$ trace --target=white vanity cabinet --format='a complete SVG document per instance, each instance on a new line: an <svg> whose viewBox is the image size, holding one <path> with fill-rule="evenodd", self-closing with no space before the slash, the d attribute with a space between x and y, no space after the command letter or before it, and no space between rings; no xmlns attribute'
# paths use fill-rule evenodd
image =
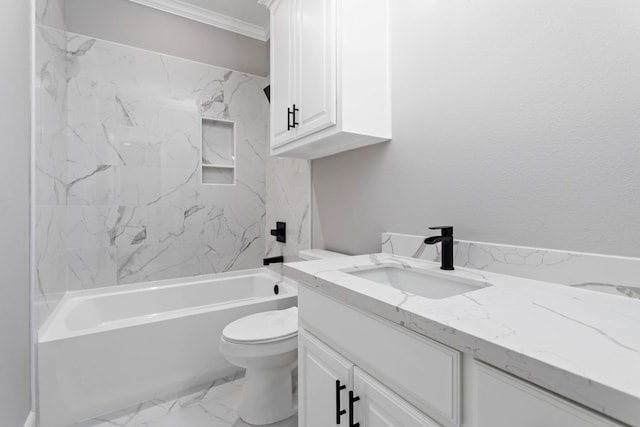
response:
<svg viewBox="0 0 640 427"><path fill-rule="evenodd" d="M299 425L307 427L327 427L346 424L346 410L348 391L353 389L353 364L333 350L318 340L302 328L299 332L298 351L298 383Z"/></svg>
<svg viewBox="0 0 640 427"><path fill-rule="evenodd" d="M418 410L403 399L308 332L301 328L299 335L299 426L304 427L358 426L363 427L441 427L437 423Z"/></svg>
<svg viewBox="0 0 640 427"><path fill-rule="evenodd" d="M538 427L543 426L556 427L621 427L623 426L580 406L489 366L476 362L477 382L476 396L477 400L477 408L476 421L477 427Z"/></svg>
<svg viewBox="0 0 640 427"><path fill-rule="evenodd" d="M359 399L354 409L354 417L362 427L442 427L431 419L367 374L355 367L354 376L354 394Z"/></svg>
<svg viewBox="0 0 640 427"><path fill-rule="evenodd" d="M353 307L308 287L300 285L298 293L300 331L299 338L299 420L301 427L353 426L366 427L618 427L624 426L607 417L474 359L453 349L379 317Z"/></svg>
<svg viewBox="0 0 640 427"><path fill-rule="evenodd" d="M459 352L385 321L366 314L304 287L300 287L298 297L300 322L299 355L299 418L301 427L344 425L350 426L359 423L360 427L405 426L451 427L460 425L460 356ZM338 410L345 411L338 424Z"/></svg>
<svg viewBox="0 0 640 427"><path fill-rule="evenodd" d="M366 145L389 140L391 136L390 49L389 0L262 0L271 10L271 150L273 155L311 159L325 156Z"/></svg>

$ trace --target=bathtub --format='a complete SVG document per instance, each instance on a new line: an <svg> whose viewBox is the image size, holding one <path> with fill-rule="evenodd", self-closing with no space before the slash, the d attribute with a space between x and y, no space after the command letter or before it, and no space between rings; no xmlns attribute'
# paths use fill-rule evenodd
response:
<svg viewBox="0 0 640 427"><path fill-rule="evenodd" d="M67 293L38 333L39 414L41 427L62 427L132 406L154 398L207 384L237 370L227 362L217 348L223 327L234 320L256 312L288 308L297 304L297 284L267 269L256 269L184 279L176 279ZM278 284L278 294L273 288Z"/></svg>

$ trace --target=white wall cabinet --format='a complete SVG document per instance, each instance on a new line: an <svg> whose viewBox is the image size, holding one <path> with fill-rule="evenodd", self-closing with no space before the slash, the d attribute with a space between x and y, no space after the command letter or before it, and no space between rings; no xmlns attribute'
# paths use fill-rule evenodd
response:
<svg viewBox="0 0 640 427"><path fill-rule="evenodd" d="M271 149L272 155L312 159L391 139L390 44L389 0L263 0L271 12Z"/></svg>
<svg viewBox="0 0 640 427"><path fill-rule="evenodd" d="M291 139L290 116L274 117L276 111L280 113L290 110L294 103L293 92L294 85L293 78L293 56L294 52L293 39L293 32L294 0L280 0L271 6L271 71L270 82L271 134L271 145L278 145ZM274 49L273 40L278 40L278 49Z"/></svg>
<svg viewBox="0 0 640 427"><path fill-rule="evenodd" d="M295 23L294 39L297 43L294 55L294 99L296 103L294 135L297 139L336 124L336 29L336 0L297 0L299 9Z"/></svg>
<svg viewBox="0 0 640 427"><path fill-rule="evenodd" d="M271 23L272 27L271 46L271 147L280 147L289 143L295 139L336 124L336 45L335 41L336 23L335 0L278 0L271 5Z"/></svg>

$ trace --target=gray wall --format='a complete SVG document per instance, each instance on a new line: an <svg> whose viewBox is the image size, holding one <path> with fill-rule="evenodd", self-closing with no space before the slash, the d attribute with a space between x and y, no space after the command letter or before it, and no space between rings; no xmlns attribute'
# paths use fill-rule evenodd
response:
<svg viewBox="0 0 640 427"><path fill-rule="evenodd" d="M313 161L314 212L312 245L356 254L380 250L380 231L429 235L428 225L455 224L457 238L491 242L634 256L640 256L640 35L640 1L626 0L613 3L605 0L541 0L522 2L507 0L409 0L392 3L393 37L393 141Z"/></svg>
<svg viewBox="0 0 640 427"><path fill-rule="evenodd" d="M0 169L0 195L2 202L0 213L0 293L0 426L22 426L30 410L31 403L30 390L30 280L29 276L30 174L30 2L22 0L4 0L0 7L0 60L2 71L0 82Z"/></svg>
<svg viewBox="0 0 640 427"><path fill-rule="evenodd" d="M153 51L260 76L267 76L269 72L269 48L268 43L170 14L125 0L66 0L65 18L68 31Z"/></svg>

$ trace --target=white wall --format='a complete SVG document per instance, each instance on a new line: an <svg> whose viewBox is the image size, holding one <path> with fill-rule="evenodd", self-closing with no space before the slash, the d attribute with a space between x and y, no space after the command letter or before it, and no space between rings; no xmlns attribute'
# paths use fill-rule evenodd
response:
<svg viewBox="0 0 640 427"><path fill-rule="evenodd" d="M4 0L0 5L0 53L2 73L0 79L0 166L0 199L2 201L0 215L0 426L22 426L30 410L30 331L29 228L30 218L29 197L30 157L30 2L23 0Z"/></svg>
<svg viewBox="0 0 640 427"><path fill-rule="evenodd" d="M428 225L455 224L457 237L472 240L635 256L640 254L640 2L632 0L535 0L515 2L511 0L405 0L393 3L393 142L313 161L314 210L314 245L354 253L378 251L381 231L429 235Z"/></svg>
<svg viewBox="0 0 640 427"><path fill-rule="evenodd" d="M260 76L267 76L269 72L269 48L268 43L210 26L125 0L65 0L65 19L68 31L153 51Z"/></svg>

